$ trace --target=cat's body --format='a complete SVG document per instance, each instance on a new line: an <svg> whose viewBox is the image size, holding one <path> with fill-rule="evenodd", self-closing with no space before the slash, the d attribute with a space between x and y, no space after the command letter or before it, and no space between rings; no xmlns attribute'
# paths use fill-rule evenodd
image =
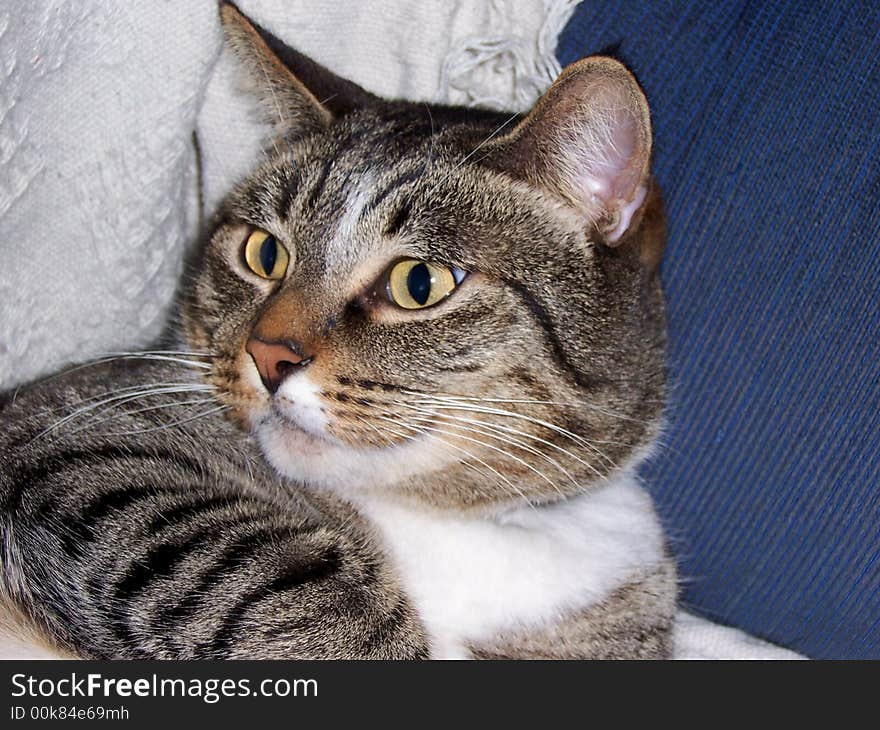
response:
<svg viewBox="0 0 880 730"><path fill-rule="evenodd" d="M107 394L134 383L188 383L195 379L184 366L126 360L78 369L54 378L53 390L25 388L0 411L0 451L8 456L0 473L5 533L14 537L4 553L5 592L14 605L29 607L36 623L66 653L102 658L297 657L464 658L470 656L659 656L668 651L667 615L658 608L673 605L674 585L650 502L629 474L621 474L598 492L542 508L518 507L487 520L380 500L361 503L361 517L341 500L285 485L267 468L254 444L219 414L189 421L174 404L192 401L193 393L161 393L112 407ZM632 588L649 578L651 606ZM55 429L60 415L84 408L90 410ZM556 632L551 643L530 641L546 631ZM596 632L612 616L615 631Z"/></svg>
<svg viewBox="0 0 880 730"><path fill-rule="evenodd" d="M663 402L664 305L655 273L663 241L662 205L648 170L651 142L647 106L632 76L610 59L589 59L568 69L525 118L377 99L292 52L281 51L294 77L234 9L224 5L225 28L279 134L260 167L234 191L218 213L191 285L183 292L184 352L82 367L21 390L2 410L3 590L7 601L66 649L85 656L424 657L666 657L675 598L675 572L651 505L633 471L656 438Z"/></svg>

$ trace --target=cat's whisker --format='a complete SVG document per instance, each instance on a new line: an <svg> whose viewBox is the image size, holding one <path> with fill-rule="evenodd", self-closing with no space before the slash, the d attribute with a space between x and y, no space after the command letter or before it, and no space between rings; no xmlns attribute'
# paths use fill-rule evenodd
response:
<svg viewBox="0 0 880 730"><path fill-rule="evenodd" d="M109 362L119 360L133 360L131 359L171 362L181 364L190 367L208 370L212 368L211 364L191 360L178 356L151 354L123 354L107 358L99 362Z"/></svg>
<svg viewBox="0 0 880 730"><path fill-rule="evenodd" d="M34 441L78 418L91 415L92 418L99 417L115 408L121 407L130 402L138 400L153 394L151 393L146 395L126 396L121 396L103 401L80 409L63 418L36 436L33 440ZM95 413L102 405L107 405L107 407ZM71 433L78 433L82 428L71 431ZM192 392L183 389L180 393ZM89 421L85 427L91 425L93 421ZM164 391L168 394L172 391Z"/></svg>
<svg viewBox="0 0 880 730"><path fill-rule="evenodd" d="M429 193L438 188L453 176L469 159L494 138L515 119L520 116L519 113L514 113L500 124L467 154L450 169L442 178L431 184L428 190Z"/></svg>
<svg viewBox="0 0 880 730"><path fill-rule="evenodd" d="M420 189L419 181L424 175L428 173L434 161L435 147L435 138L436 134L434 118L428 103L423 103L428 117L431 128L431 132L429 140L429 147L426 160L422 167L419 177L412 186L412 188L406 196L406 201L405 205L408 207ZM431 188L435 187L439 182L431 186Z"/></svg>
<svg viewBox="0 0 880 730"><path fill-rule="evenodd" d="M211 358L217 357L217 355L208 351L190 350L157 349L153 350L116 351L105 352L104 355L112 355L116 356L123 355L128 355L135 356L144 354L149 355L172 355L193 356Z"/></svg>
<svg viewBox="0 0 880 730"><path fill-rule="evenodd" d="M384 440L390 446L394 446L395 444L393 440L388 435L367 419L361 416L357 416L353 419L347 416L342 416L345 420L353 423L354 421L364 424L376 432L378 436Z"/></svg>
<svg viewBox="0 0 880 730"><path fill-rule="evenodd" d="M129 388L121 389L127 391L77 409L63 417L37 434L27 445L29 446L38 440L73 420L107 404L121 405L120 401L128 402L145 396L164 394L175 394L193 392L208 392L213 390L212 386L196 384L187 384L183 387L161 388L146 388L139 386L142 390L133 392Z"/></svg>
<svg viewBox="0 0 880 730"><path fill-rule="evenodd" d="M392 447L397 445L394 440L363 416L358 414L349 415L344 413L335 413L336 417L348 423L359 427L366 426L376 433L388 446Z"/></svg>
<svg viewBox="0 0 880 730"><path fill-rule="evenodd" d="M423 103L428 116L431 128L430 143L429 151L426 166L426 170L429 168L434 159L435 143L435 127L433 115L429 104Z"/></svg>
<svg viewBox="0 0 880 730"><path fill-rule="evenodd" d="M203 363L187 359L192 357L205 358L216 358L213 354L204 352L186 351L155 350L151 351L112 352L103 354L92 360L66 369L45 378L43 382L50 382L62 376L88 368L122 359L160 359L164 356L179 358L179 363L202 368L211 367Z"/></svg>
<svg viewBox="0 0 880 730"><path fill-rule="evenodd" d="M147 384L141 383L133 385L102 392L80 400L75 403L69 405L81 405L110 397L111 401L115 396L123 397L136 393L141 394L160 393L164 393L166 388L177 388L192 389L206 392L212 390L212 386L206 383L194 382L172 382L167 382L153 383Z"/></svg>
<svg viewBox="0 0 880 730"><path fill-rule="evenodd" d="M497 433L510 434L527 438L547 446L565 455L586 467L593 469L592 465L572 452L547 440L520 430L483 421L479 419L468 419L443 413L443 419L471 425ZM514 444L551 462L573 481L577 483L574 477L556 461L536 448L530 447L517 439L511 439L510 443ZM416 406L401 402L400 405L421 412L428 412Z"/></svg>
<svg viewBox="0 0 880 730"><path fill-rule="evenodd" d="M94 420L105 413L112 411L113 407L105 409L95 415L84 425L80 427L69 431L70 436L88 429L93 429L102 424L123 416L129 416L149 412L185 406L202 405L210 403L216 403L215 399L210 397L201 399L178 401L172 401L167 403L130 410L126 410L120 411L100 420Z"/></svg>
<svg viewBox="0 0 880 730"><path fill-rule="evenodd" d="M486 436L513 447L527 452L547 461L564 474L573 484L577 485L577 481L572 474L554 459L541 451L520 440L501 434L486 427L481 427L473 425L460 425L466 419L444 418L443 423L449 423L455 429ZM422 416L414 416L412 420L424 423L437 423L435 419Z"/></svg>
<svg viewBox="0 0 880 730"><path fill-rule="evenodd" d="M159 426L120 432L116 432L105 434L111 436L128 436L167 430L173 428L195 421L226 410L229 410L230 406L222 405L194 415L190 417Z"/></svg>
<svg viewBox="0 0 880 730"><path fill-rule="evenodd" d="M586 439L570 431L550 422L520 413L503 409L489 408L466 402L457 402L453 399L448 399L440 397L422 398L423 403L439 410L458 410L489 415L495 415L527 421L543 427L558 433L588 449L609 463L612 467L616 466L612 460ZM595 467L591 467L599 477L604 476Z"/></svg>
<svg viewBox="0 0 880 730"><path fill-rule="evenodd" d="M438 428L435 426L420 426L416 428L423 428L430 432L443 434L467 441L478 445L501 454L531 471L545 481L551 486L561 495L563 494L556 483L540 470L533 466L523 459L513 454L506 450L488 443L479 439L473 438L454 431Z"/></svg>
<svg viewBox="0 0 880 730"><path fill-rule="evenodd" d="M104 358L107 362L116 359L167 359L171 362L179 362L183 364L200 366L204 367L210 365L210 362L205 362L217 357L213 355L195 353L179 352L122 352L118 353L107 353Z"/></svg>
<svg viewBox="0 0 880 730"><path fill-rule="evenodd" d="M426 437L436 441L447 447L462 453L469 459L475 461L486 468L499 479L502 486L509 487L514 495L520 498L534 510L534 505L518 487L499 471L481 459L462 447L451 443L447 440L430 432L424 427L419 427L397 419L380 416L382 419L416 432ZM414 441L414 437L401 434L388 429L393 433L403 438ZM475 468L470 463L460 462L466 467Z"/></svg>
<svg viewBox="0 0 880 730"><path fill-rule="evenodd" d="M463 166L472 156L495 137L515 119L519 116L519 113L514 113L499 125L467 155L454 166L450 174L453 173Z"/></svg>
<svg viewBox="0 0 880 730"><path fill-rule="evenodd" d="M644 425L646 421L613 411L582 400L559 401L532 399L513 399L467 396L452 394L441 394L432 396L452 400L458 400L480 402L510 404L524 404L547 405L570 408L585 408L614 418Z"/></svg>

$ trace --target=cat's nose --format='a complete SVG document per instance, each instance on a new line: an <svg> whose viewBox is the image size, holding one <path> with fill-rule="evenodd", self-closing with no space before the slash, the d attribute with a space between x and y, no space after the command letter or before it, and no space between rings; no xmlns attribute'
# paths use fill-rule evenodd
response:
<svg viewBox="0 0 880 730"><path fill-rule="evenodd" d="M246 350L251 356L257 368L263 383L269 393L274 394L283 381L289 374L306 366L313 360L313 356L306 356L301 353L300 349L295 343L288 341L265 341L256 336L251 336L246 345Z"/></svg>

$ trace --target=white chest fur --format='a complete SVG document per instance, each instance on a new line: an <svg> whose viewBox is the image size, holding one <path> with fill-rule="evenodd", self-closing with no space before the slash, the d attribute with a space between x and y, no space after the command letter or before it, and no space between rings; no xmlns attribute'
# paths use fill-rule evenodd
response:
<svg viewBox="0 0 880 730"><path fill-rule="evenodd" d="M466 646L488 640L502 630L538 626L601 601L635 574L661 563L663 548L663 536L651 502L634 477L625 474L610 481L595 492L542 508L520 508L495 518L480 518L431 512L378 499L365 500L359 506L378 529L427 630L434 658L467 657Z"/></svg>

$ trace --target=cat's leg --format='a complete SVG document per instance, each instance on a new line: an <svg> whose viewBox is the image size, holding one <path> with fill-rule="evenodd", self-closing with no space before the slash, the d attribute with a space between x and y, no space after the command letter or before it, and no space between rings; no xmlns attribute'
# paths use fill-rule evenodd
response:
<svg viewBox="0 0 880 730"><path fill-rule="evenodd" d="M223 417L204 417L187 406L192 388L176 366L115 362L76 369L0 398L0 651L5 631L11 643L93 658L178 658L421 657L428 653L420 622L366 523L346 504L280 481L243 434ZM150 385L170 382L186 386L172 389Z"/></svg>
<svg viewBox="0 0 880 730"><path fill-rule="evenodd" d="M676 574L674 565L670 559L658 570L639 580L628 583L615 591L608 598L585 611L572 614L557 622L543 627L500 634L491 641L471 648L474 658L483 659L662 659L672 657L672 632L676 595Z"/></svg>
<svg viewBox="0 0 880 730"><path fill-rule="evenodd" d="M121 457L95 470L130 469L130 479L71 481L60 474L38 483L17 482L18 491L6 489L2 529L3 590L7 602L27 621L29 634L43 635L43 641L75 655L92 658L418 658L428 654L420 623L359 516L334 503L291 504L242 490L235 483L196 487L169 480L169 465L153 464L151 469Z"/></svg>

